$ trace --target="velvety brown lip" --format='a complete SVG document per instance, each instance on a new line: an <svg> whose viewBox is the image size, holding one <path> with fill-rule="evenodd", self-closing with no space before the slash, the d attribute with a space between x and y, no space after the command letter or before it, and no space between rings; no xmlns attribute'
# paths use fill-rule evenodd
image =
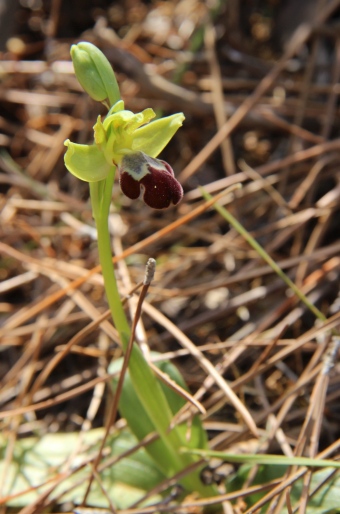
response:
<svg viewBox="0 0 340 514"><path fill-rule="evenodd" d="M119 166L120 176L120 186L123 193L131 199L137 199L141 195L144 202L150 207L156 209L161 209L168 208L171 204L177 205L183 197L183 190L181 185L174 176L174 173L170 165L164 161L151 158L139 151L132 159L123 159ZM135 178L140 173L140 169L142 165L148 170L140 179ZM137 169L129 169L131 161Z"/></svg>

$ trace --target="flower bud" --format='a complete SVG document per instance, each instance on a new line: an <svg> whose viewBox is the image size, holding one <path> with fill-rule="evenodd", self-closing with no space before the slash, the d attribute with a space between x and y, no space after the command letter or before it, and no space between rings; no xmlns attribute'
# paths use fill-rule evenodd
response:
<svg viewBox="0 0 340 514"><path fill-rule="evenodd" d="M75 73L79 82L83 88L94 100L102 102L109 98L110 106L117 102L120 98L119 88L112 68L109 62L105 56L97 47L90 43L86 42L81 42L76 45L72 45L71 50L71 56L74 66Z"/></svg>

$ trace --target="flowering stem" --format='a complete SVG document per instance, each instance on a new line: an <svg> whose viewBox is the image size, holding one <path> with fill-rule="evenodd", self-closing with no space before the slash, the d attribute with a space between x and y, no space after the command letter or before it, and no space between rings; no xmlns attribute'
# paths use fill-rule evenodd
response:
<svg viewBox="0 0 340 514"><path fill-rule="evenodd" d="M120 168L120 187L129 198L136 199L144 192L143 200L151 207L161 209L177 204L183 196L183 191L170 165L156 158L183 123L184 115L180 113L152 121L156 114L150 107L137 114L125 110L115 75L109 62L101 51L87 41L72 46L71 53L76 75L83 88L94 100L102 102L110 110L104 121L99 115L94 126L94 143L89 145L79 144L66 140L65 165L74 176L89 183L93 214L97 227L99 256L107 298L114 324L119 334L124 354L129 355L129 340L133 341L133 335L119 295L112 258L111 241L108 222L109 218L112 191L116 170L112 163L117 163ZM155 432L160 436L153 448L157 450L149 453L168 478L198 462L198 456L180 454L179 448L188 446L183 424L169 430L175 409L172 401L168 400L168 391L163 389L158 379L145 359L138 345L134 341L128 363L131 388L121 408L126 407L132 425L136 421L136 433L141 429L145 436ZM206 486L200 481L199 471L195 470L180 479L186 490L199 492L201 496L207 497L217 494L214 486ZM136 409L130 408L133 396ZM100 459L103 441L95 467ZM201 445L205 444L207 438L203 437ZM200 423L201 434L205 435ZM139 409L141 416L135 414Z"/></svg>
<svg viewBox="0 0 340 514"><path fill-rule="evenodd" d="M156 377L150 368L138 346L134 343L129 362L129 370L134 389L140 401L152 422L162 441L164 450L159 456L163 463L167 460L167 468L170 476L182 470L195 462L197 458L187 454L179 454L179 448L186 445L177 427L168 430L173 416L163 391ZM120 336L124 353L127 349L131 331L121 302L112 261L111 243L108 223L112 186L115 174L114 166L105 180L90 183L90 189L93 212L97 227L98 237L98 249L107 298L115 326ZM216 492L213 487L203 485L196 471L187 476L182 481L184 486L193 491L197 491L203 496L213 496Z"/></svg>
<svg viewBox="0 0 340 514"><path fill-rule="evenodd" d="M120 298L117 286L115 274L112 262L111 245L108 223L112 186L115 175L115 167L112 167L111 171L105 180L90 183L90 191L92 203L93 213L96 223L98 235L98 249L108 303L110 308L114 324L120 336L125 351L125 349L130 336L130 329Z"/></svg>

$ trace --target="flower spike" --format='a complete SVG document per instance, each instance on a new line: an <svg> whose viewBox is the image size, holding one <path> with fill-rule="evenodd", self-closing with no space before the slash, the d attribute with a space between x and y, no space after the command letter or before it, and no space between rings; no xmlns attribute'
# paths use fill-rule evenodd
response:
<svg viewBox="0 0 340 514"><path fill-rule="evenodd" d="M64 144L67 148L64 159L67 169L79 179L95 184L107 180L114 180L115 170L118 166L120 173L120 183L123 193L131 199L137 199L141 194L145 203L154 209L162 209L179 203L183 196L183 190L169 164L156 158L181 126L184 119L183 113L177 113L170 116L154 120L156 115L152 108L148 108L137 114L125 109L124 103L121 99L115 75L108 61L102 52L91 43L82 42L71 47L71 55L78 80L88 94L94 99L110 106L107 116L103 120L99 115L94 126L94 141L90 145L74 143L67 139Z"/></svg>

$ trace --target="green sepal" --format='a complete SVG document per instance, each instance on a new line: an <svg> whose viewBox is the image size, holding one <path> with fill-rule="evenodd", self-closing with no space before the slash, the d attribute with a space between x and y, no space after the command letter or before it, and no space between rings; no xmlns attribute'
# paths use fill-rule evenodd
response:
<svg viewBox="0 0 340 514"><path fill-rule="evenodd" d="M132 150L134 152L141 151L153 158L157 157L169 142L177 131L182 125L185 118L182 113L176 113L176 114L166 117L158 119L139 128L133 133Z"/></svg>
<svg viewBox="0 0 340 514"><path fill-rule="evenodd" d="M107 177L112 166L108 163L103 154L96 145L82 145L74 143L67 139L64 144L67 146L67 150L64 156L65 165L72 174L83 181L92 182L97 182L106 178Z"/></svg>

